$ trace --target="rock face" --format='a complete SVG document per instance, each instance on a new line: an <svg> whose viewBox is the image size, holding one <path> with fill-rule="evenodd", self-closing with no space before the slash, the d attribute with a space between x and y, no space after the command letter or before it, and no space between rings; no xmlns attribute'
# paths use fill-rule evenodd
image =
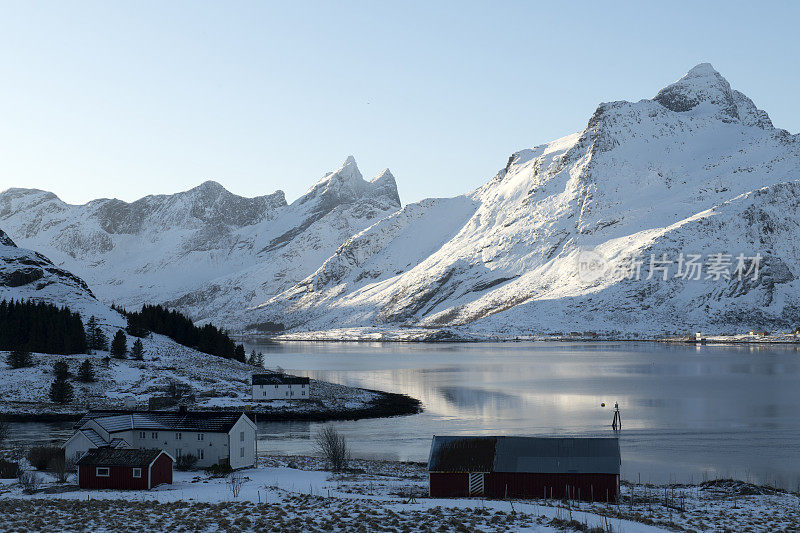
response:
<svg viewBox="0 0 800 533"><path fill-rule="evenodd" d="M353 158L349 156L341 168L324 176L306 194L288 206L282 192L249 199L232 194L215 182L206 182L192 190L172 195L148 196L131 203L101 198L79 206L66 204L51 193L27 189L10 189L0 194L0 221L17 242L45 252L58 264L84 277L102 301L133 308L145 303L170 303L200 320L233 318L248 306L261 303L310 274L349 237L401 207L394 178L387 169L371 182L363 179ZM226 322L232 328L238 324Z"/></svg>
<svg viewBox="0 0 800 533"><path fill-rule="evenodd" d="M505 167L487 184L465 195L447 200L427 200L408 206L349 239L309 277L249 312L250 323L281 322L292 331L355 327L455 327L482 334L512 335L574 331L668 333L692 331L720 332L792 327L800 324L800 137L774 128L766 112L758 109L708 64L701 64L648 101L601 103L583 131L538 147L513 153ZM701 279L687 279L679 270L689 256L700 255ZM587 276L582 261L590 251L602 267L600 276ZM748 269L759 263L758 276L736 276L735 269L740 253ZM732 263L726 277L713 275L715 253Z"/></svg>
<svg viewBox="0 0 800 533"><path fill-rule="evenodd" d="M8 237L4 231L0 230L0 300L33 300L67 307L87 317L93 314L106 321L118 322L122 319L117 313L98 302L86 283L79 277L63 269L57 267L46 257L36 252L20 248Z"/></svg>

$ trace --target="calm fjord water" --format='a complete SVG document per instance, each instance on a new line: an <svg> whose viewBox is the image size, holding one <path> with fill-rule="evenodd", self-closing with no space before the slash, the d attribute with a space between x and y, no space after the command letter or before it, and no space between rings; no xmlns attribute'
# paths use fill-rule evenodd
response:
<svg viewBox="0 0 800 533"><path fill-rule="evenodd" d="M698 481L705 477L728 476L795 489L800 483L800 352L796 346L706 346L600 342L584 343L409 344L393 343L293 343L276 346L247 346L265 352L267 368L279 366L289 372L348 385L404 393L422 400L425 410L423 414L386 419L332 422L347 435L355 457L426 461L432 434L532 435L614 435L610 428L614 402L619 402L623 423L620 440L623 458L623 478L645 482ZM313 438L319 423L259 423L259 450L282 454L307 454L313 451Z"/></svg>

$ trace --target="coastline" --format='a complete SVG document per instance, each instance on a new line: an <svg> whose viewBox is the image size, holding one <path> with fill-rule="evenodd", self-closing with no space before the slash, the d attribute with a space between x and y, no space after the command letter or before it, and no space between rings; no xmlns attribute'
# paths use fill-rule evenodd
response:
<svg viewBox="0 0 800 533"><path fill-rule="evenodd" d="M190 408L195 411L242 411L256 421L265 422L276 422L303 421L324 422L342 420L355 420L406 416L420 413L423 409L421 401L406 395L368 389L358 389L371 394L375 397L364 405L350 408L325 406L320 403L311 401L319 409L300 409L272 408L268 406L260 406L254 409L247 405L219 407L202 407ZM34 413L18 412L1 412L0 417L9 422L66 422L79 420L87 411L74 411L52 412L40 411ZM298 407L311 407L309 404Z"/></svg>

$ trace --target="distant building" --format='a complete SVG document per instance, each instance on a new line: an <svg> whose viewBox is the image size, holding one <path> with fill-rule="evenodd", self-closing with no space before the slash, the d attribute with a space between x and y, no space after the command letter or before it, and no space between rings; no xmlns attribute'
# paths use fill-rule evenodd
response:
<svg viewBox="0 0 800 533"><path fill-rule="evenodd" d="M111 448L96 448L85 453L78 462L78 486L85 489L148 490L159 485L172 483L173 468L174 458L162 450L115 449Z"/></svg>
<svg viewBox="0 0 800 533"><path fill-rule="evenodd" d="M75 424L75 432L64 444L65 456L69 458L81 456L90 450L103 447L122 449L159 449L167 451L174 459L190 454L198 458L197 466L205 467L217 464L228 464L235 469L252 466L256 463L256 452L255 448L256 430L255 424L242 412L208 411L181 411L91 411Z"/></svg>
<svg viewBox="0 0 800 533"><path fill-rule="evenodd" d="M252 375L252 399L258 401L275 400L279 399L292 400L306 400L310 399L310 379L306 377L293 376L280 373L268 373L264 374L256 374Z"/></svg>
<svg viewBox="0 0 800 533"><path fill-rule="evenodd" d="M599 501L617 501L621 461L618 438L574 438L433 436L428 466L431 497L453 497L484 496L492 498L569 498Z"/></svg>

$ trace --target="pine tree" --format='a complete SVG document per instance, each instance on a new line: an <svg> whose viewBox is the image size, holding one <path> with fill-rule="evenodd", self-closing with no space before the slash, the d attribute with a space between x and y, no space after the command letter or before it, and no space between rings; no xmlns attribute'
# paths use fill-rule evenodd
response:
<svg viewBox="0 0 800 533"><path fill-rule="evenodd" d="M115 358L120 359L125 359L127 352L127 338L125 334L122 330L118 330L114 336L111 344L110 355Z"/></svg>
<svg viewBox="0 0 800 533"><path fill-rule="evenodd" d="M240 344L235 346L234 353L234 359L241 362L245 363L246 361L246 353L244 347Z"/></svg>
<svg viewBox="0 0 800 533"><path fill-rule="evenodd" d="M56 380L66 380L69 375L69 368L67 362L60 360L55 362L53 366L53 370Z"/></svg>
<svg viewBox="0 0 800 533"><path fill-rule="evenodd" d="M92 315L87 322L86 326L85 337L86 335L87 353L90 355L95 348L96 342L97 321L96 317Z"/></svg>
<svg viewBox="0 0 800 533"><path fill-rule="evenodd" d="M22 368L29 367L33 365L32 355L29 351L16 349L10 352L7 358L7 362L9 366L13 369L17 369Z"/></svg>
<svg viewBox="0 0 800 533"><path fill-rule="evenodd" d="M252 366L256 366L257 357L256 352L255 350L252 350L249 357L246 363Z"/></svg>
<svg viewBox="0 0 800 533"><path fill-rule="evenodd" d="M264 357L262 352L258 352L257 356L256 357L256 366L260 368L263 368L265 362Z"/></svg>
<svg viewBox="0 0 800 533"><path fill-rule="evenodd" d="M144 350L143 345L141 339L136 339L132 347L131 351L131 355L133 359L140 361L144 359Z"/></svg>
<svg viewBox="0 0 800 533"><path fill-rule="evenodd" d="M88 358L80 365L78 373L78 381L85 383L90 383L95 381L95 377L93 368L90 360Z"/></svg>
<svg viewBox="0 0 800 533"><path fill-rule="evenodd" d="M93 350L108 350L108 341L106 336L99 324L95 316L91 316L87 323L85 337L86 335L86 344L90 353Z"/></svg>
<svg viewBox="0 0 800 533"><path fill-rule="evenodd" d="M54 403L65 404L71 402L73 398L74 394L73 386L69 382L64 379L60 379L56 378L51 385L49 397Z"/></svg>

